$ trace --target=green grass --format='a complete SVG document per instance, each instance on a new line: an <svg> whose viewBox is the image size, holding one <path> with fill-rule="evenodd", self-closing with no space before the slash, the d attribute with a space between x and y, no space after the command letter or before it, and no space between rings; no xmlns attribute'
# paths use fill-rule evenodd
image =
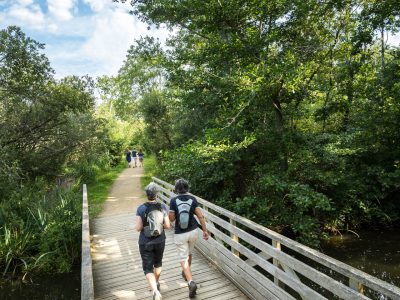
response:
<svg viewBox="0 0 400 300"><path fill-rule="evenodd" d="M141 183L143 190L145 186L146 186L152 181L151 177L157 175L156 159L155 156L151 155L144 160L144 176L141 177Z"/></svg>
<svg viewBox="0 0 400 300"><path fill-rule="evenodd" d="M92 182L87 184L88 191L89 207L89 211L90 219L93 219L101 213L102 207L103 202L107 199L110 187L118 176L126 167L125 161L121 163L115 167L111 169L102 171L100 174L97 174L96 179Z"/></svg>

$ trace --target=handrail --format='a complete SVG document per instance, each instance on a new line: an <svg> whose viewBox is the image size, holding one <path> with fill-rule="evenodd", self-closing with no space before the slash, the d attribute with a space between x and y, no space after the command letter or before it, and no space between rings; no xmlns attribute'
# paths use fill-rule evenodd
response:
<svg viewBox="0 0 400 300"><path fill-rule="evenodd" d="M202 206L212 238L209 244L201 242L199 247L214 261L222 257L225 262L241 265L239 272L251 273L256 272L256 278L248 278L247 282L242 282L243 291L247 292L245 286L256 287L260 282L258 276L262 276L264 280L268 278L275 288L271 288L274 295L286 290L281 288L284 284L294 291L303 299L326 299L324 295L335 295L342 299L371 299L371 294L378 293L390 299L400 299L400 288L379 279L295 241L201 198L193 195ZM176 196L173 192L174 186L153 176L153 181L160 186L159 199L167 203L171 197ZM292 253L288 254L282 246L313 261L317 265L323 266L329 270L329 275L322 272L315 266L311 266L294 257ZM258 238L248 232L255 232L271 240L271 242ZM332 277L331 273L338 273L347 280L339 280ZM278 298L289 299L290 295L278 296ZM259 297L252 295L254 299L263 299L263 294ZM257 271L254 266L261 268L264 272ZM230 277L235 277L235 274L231 272ZM329 292L320 292L321 288ZM320 287L315 290L315 283ZM311 279L313 284L308 283ZM304 281L304 277L309 280ZM281 291L277 291L277 286Z"/></svg>
<svg viewBox="0 0 400 300"><path fill-rule="evenodd" d="M90 248L90 241L89 220L88 205L87 188L86 184L83 184L83 194L82 217L82 242L81 277L81 300L93 300L94 298L93 276L92 269L92 262Z"/></svg>

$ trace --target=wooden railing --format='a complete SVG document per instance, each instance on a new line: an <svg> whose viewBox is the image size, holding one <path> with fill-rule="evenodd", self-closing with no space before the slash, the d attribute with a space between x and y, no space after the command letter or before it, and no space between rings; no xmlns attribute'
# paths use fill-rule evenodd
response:
<svg viewBox="0 0 400 300"><path fill-rule="evenodd" d="M93 278L92 271L92 262L90 248L90 242L89 219L88 207L87 188L85 183L83 186L83 194L82 217L82 249L81 256L82 254L81 265L81 300L93 300L94 298Z"/></svg>
<svg viewBox="0 0 400 300"><path fill-rule="evenodd" d="M193 195L197 198L205 216L208 229L211 234L210 240L206 241L199 239L196 247L224 273L247 295L252 299L359 299L400 300L400 292L399 288L290 239L212 203ZM153 181L159 185L161 191L158 196L159 200L169 205L170 198L174 196L172 185L153 176Z"/></svg>

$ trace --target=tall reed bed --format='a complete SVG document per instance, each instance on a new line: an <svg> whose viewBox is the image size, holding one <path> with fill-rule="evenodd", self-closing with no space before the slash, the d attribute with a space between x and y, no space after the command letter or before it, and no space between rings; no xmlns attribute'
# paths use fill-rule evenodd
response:
<svg viewBox="0 0 400 300"><path fill-rule="evenodd" d="M1 277L14 277L22 274L24 278L35 271L54 272L64 272L70 270L73 264L79 262L80 256L81 202L81 194L79 190L59 187L50 188L43 182L38 181L33 184L21 187L18 191L14 191L8 199L0 203L0 263Z"/></svg>

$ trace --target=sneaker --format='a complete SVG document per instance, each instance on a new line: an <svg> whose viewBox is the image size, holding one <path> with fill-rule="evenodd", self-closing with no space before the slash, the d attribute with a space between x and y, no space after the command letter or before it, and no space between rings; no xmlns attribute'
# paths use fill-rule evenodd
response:
<svg viewBox="0 0 400 300"><path fill-rule="evenodd" d="M153 293L153 300L162 300L162 297L159 291L157 291Z"/></svg>
<svg viewBox="0 0 400 300"><path fill-rule="evenodd" d="M160 284L161 283L157 282L157 290L160 291Z"/></svg>
<svg viewBox="0 0 400 300"><path fill-rule="evenodd" d="M189 298L194 298L196 294L197 286L195 282L193 281L191 281L189 285Z"/></svg>
<svg viewBox="0 0 400 300"><path fill-rule="evenodd" d="M184 271L182 271L182 276L185 281L187 281Z"/></svg>

